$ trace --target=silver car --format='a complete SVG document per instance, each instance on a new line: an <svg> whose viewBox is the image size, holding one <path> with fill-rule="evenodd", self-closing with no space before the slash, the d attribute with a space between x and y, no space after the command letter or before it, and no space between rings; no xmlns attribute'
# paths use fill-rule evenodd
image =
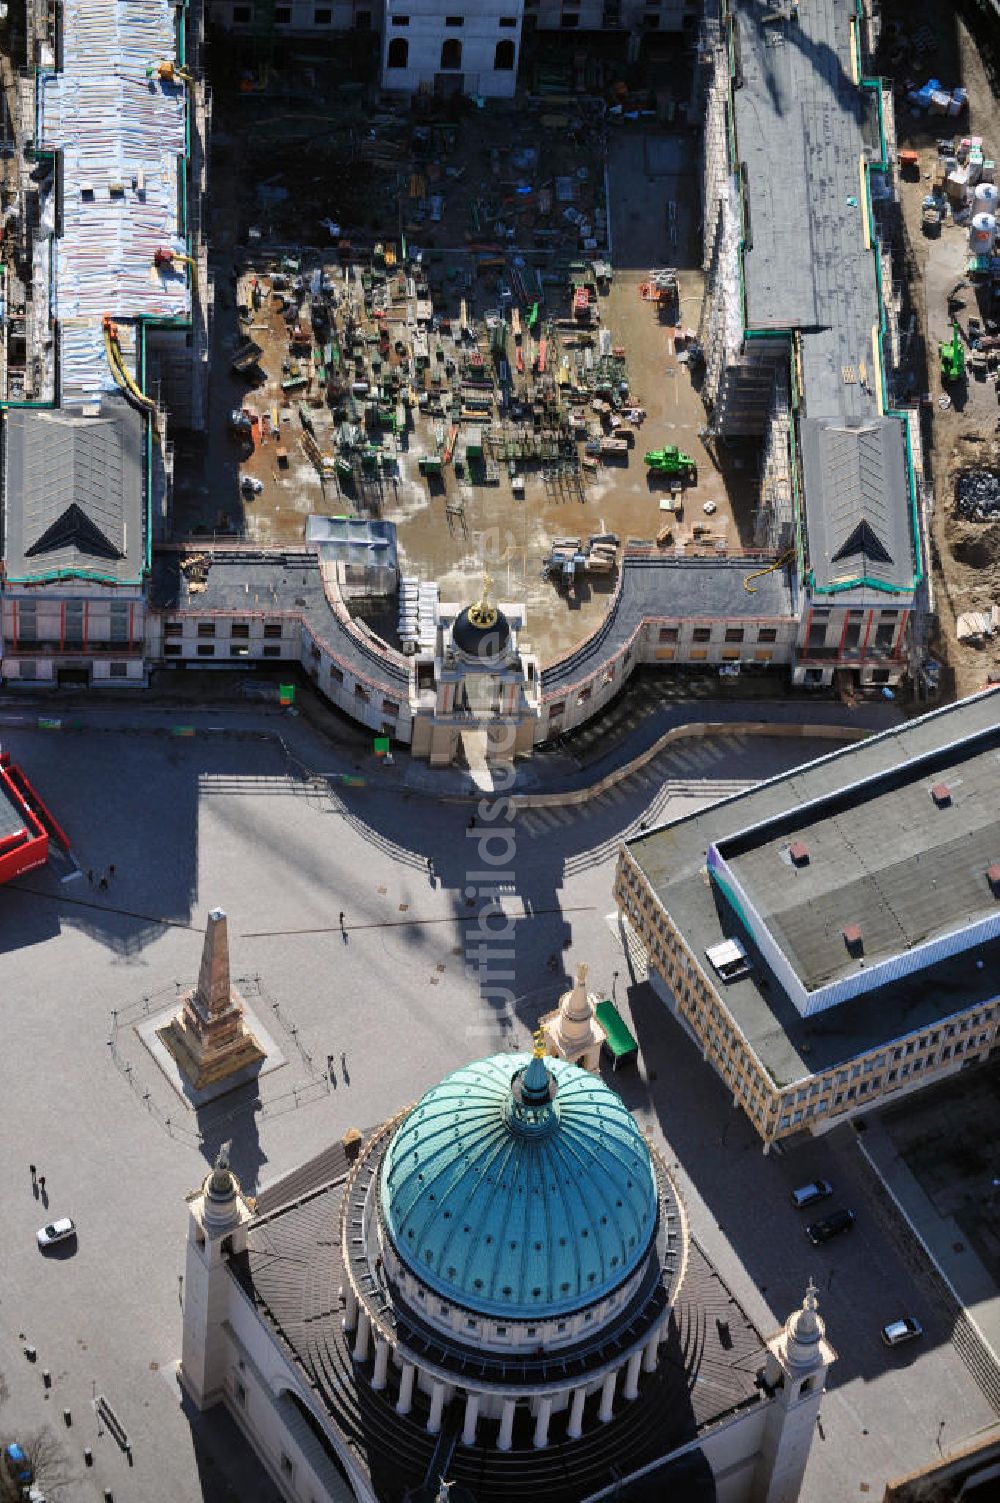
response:
<svg viewBox="0 0 1000 1503"><path fill-rule="evenodd" d="M923 1334L921 1323L912 1317L904 1316L889 1323L882 1328L881 1334L883 1342L888 1346L894 1347L919 1337Z"/></svg>
<svg viewBox="0 0 1000 1503"><path fill-rule="evenodd" d="M827 1198L833 1193L833 1187L827 1180L818 1179L792 1190L791 1195L793 1205L798 1209L806 1208Z"/></svg>
<svg viewBox="0 0 1000 1503"><path fill-rule="evenodd" d="M38 1248L44 1249L72 1239L76 1236L76 1230L75 1223L69 1218L61 1218L50 1223L38 1230L37 1235Z"/></svg>

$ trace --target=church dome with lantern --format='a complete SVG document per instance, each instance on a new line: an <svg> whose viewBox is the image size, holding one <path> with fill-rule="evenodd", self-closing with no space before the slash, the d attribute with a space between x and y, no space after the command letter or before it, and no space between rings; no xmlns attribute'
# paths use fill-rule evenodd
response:
<svg viewBox="0 0 1000 1503"><path fill-rule="evenodd" d="M560 1315L600 1301L622 1285L649 1256L657 1232L660 1210L656 1179L648 1147L623 1102L599 1079L562 1060L500 1055L462 1067L426 1093L396 1132L381 1162L379 1203L384 1235L410 1273L440 1295L482 1315L530 1320Z"/></svg>

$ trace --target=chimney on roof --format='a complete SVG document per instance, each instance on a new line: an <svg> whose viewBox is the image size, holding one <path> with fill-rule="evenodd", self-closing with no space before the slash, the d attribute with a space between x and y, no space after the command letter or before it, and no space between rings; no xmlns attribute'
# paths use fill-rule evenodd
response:
<svg viewBox="0 0 1000 1503"><path fill-rule="evenodd" d="M988 882L994 897L1000 898L1000 863L995 863L988 868L986 874Z"/></svg>
<svg viewBox="0 0 1000 1503"><path fill-rule="evenodd" d="M952 800L952 795L949 787L946 783L940 782L932 786L930 794L935 804L938 808L943 808L949 806Z"/></svg>
<svg viewBox="0 0 1000 1503"><path fill-rule="evenodd" d="M860 924L853 923L844 927L842 931L844 941L848 951L853 958L858 958L863 952L863 933Z"/></svg>
<svg viewBox="0 0 1000 1503"><path fill-rule="evenodd" d="M806 845L800 841L796 841L789 846L789 856L794 866L800 868L808 865L810 861L810 854Z"/></svg>

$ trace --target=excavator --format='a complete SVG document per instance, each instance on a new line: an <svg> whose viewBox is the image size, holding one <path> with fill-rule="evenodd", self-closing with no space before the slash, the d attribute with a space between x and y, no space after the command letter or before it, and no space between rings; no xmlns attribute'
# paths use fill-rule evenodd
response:
<svg viewBox="0 0 1000 1503"><path fill-rule="evenodd" d="M155 401L143 392L125 365L119 340L119 331L110 314L106 313L103 318L102 324L106 354L112 373L118 385L122 387L134 404L151 417L154 435L159 436L157 421L157 409Z"/></svg>

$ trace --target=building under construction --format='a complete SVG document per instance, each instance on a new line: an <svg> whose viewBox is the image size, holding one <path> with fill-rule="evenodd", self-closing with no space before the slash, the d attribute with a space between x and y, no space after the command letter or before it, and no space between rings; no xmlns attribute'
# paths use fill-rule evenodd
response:
<svg viewBox="0 0 1000 1503"><path fill-rule="evenodd" d="M171 425L203 428L207 371L207 310L212 302L200 222L207 161L205 92L199 79L202 20L200 0L178 5L168 0L31 0L11 18L5 124L8 137L4 190L4 314L1 359L4 679L47 683L145 679L146 588L154 539L168 530L172 479Z"/></svg>
<svg viewBox="0 0 1000 1503"><path fill-rule="evenodd" d="M867 70L878 38L874 1L770 4L722 0L719 19L712 15L706 28L702 61L711 74L705 124L705 266L708 278L701 325L707 365L704 392L712 432L720 439L761 437L764 447L757 541L791 560L802 591L794 670L796 682L829 684L838 669L847 669L865 684L893 684L903 673L920 636L912 617L920 612L925 569L920 487L920 436L917 410L900 402L896 382L899 348L889 247L895 219L896 154L891 89Z"/></svg>
<svg viewBox="0 0 1000 1503"><path fill-rule="evenodd" d="M215 471L262 508L269 488L296 530L269 537L256 516L200 525L201 538L173 536L171 431L205 429L211 285L201 228L208 114L200 75L202 6L158 0L36 0L6 98L15 141L5 193L6 304L3 358L3 678L10 683L143 682L149 668L297 663L326 697L358 721L444 762L473 728L490 753L502 722L520 755L598 714L642 663L753 673L786 667L797 684L887 686L904 676L920 644L923 563L918 420L896 397L898 350L889 248L895 205L891 96L867 73L876 27L869 0L804 6L709 0L698 62L704 105L705 295L699 333L680 326L675 272L650 272L640 290L668 326L674 385L699 362L709 442L757 441L761 457L754 539L715 527L716 499L683 494L697 467L677 446L651 449L637 485L640 402L602 307L615 272L606 177L596 163L541 169L541 136L485 150L469 191L466 242L438 272L412 245L431 232L464 173L446 159L458 127L399 110L358 140L355 174L394 170L398 233L349 239L332 219L326 248L266 243L250 219L234 285L232 370L257 369L223 433L206 431L203 442L243 456ZM603 505L547 542L544 587L571 595L580 576L601 603L581 641L536 657L526 643L532 614L508 587L503 654L468 653L454 637L461 590L408 564L384 505L403 495L457 554L470 554L465 509L486 495L526 533L549 505ZM269 44L290 8L260 5L224 17ZM602 518L631 485L645 536L619 537ZM601 140L617 106L598 96L578 101L581 138ZM238 82L253 95L271 75L250 70Z"/></svg>

